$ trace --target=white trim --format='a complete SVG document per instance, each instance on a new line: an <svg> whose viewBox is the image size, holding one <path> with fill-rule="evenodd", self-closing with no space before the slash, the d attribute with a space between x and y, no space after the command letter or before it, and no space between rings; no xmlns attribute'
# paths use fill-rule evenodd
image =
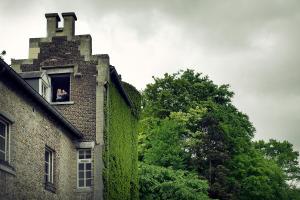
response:
<svg viewBox="0 0 300 200"><path fill-rule="evenodd" d="M49 154L47 162L46 160L45 159L45 164L46 166L46 162L48 165L48 170L46 174L44 175L48 175L48 179L50 180L45 180L45 181L53 184L54 182L54 174L53 176L54 172L53 174L54 170L53 172L54 164L53 165L54 160L53 158L54 152L52 150L46 147L45 150L45 155L47 151Z"/></svg>
<svg viewBox="0 0 300 200"><path fill-rule="evenodd" d="M67 101L63 102L50 102L51 105L69 105L74 104L74 101Z"/></svg>
<svg viewBox="0 0 300 200"><path fill-rule="evenodd" d="M9 164L10 162L10 139L9 135L10 137L9 129L10 131L9 126L10 125L7 121L0 117L0 123L4 125L5 129L4 130L4 136L2 136L0 135L4 140L4 151L2 150L0 150L3 154L4 152L4 161L8 162Z"/></svg>
<svg viewBox="0 0 300 200"><path fill-rule="evenodd" d="M92 188L93 174L93 165L92 161L93 155L92 149L89 149L85 148L83 149L78 149L77 152L77 183L77 189L83 190ZM89 178L91 181L91 186L86 186L86 179L87 181L86 174L87 170L85 168L83 171L84 176L83 180L84 182L84 186L79 186L79 164L83 164L85 167L87 163L91 165L91 169L89 170L91 173L91 178ZM89 158L79 159L79 152L82 151L88 151L86 150L90 150L91 154L91 158ZM85 156L85 153L84 154Z"/></svg>
<svg viewBox="0 0 300 200"><path fill-rule="evenodd" d="M50 75L59 74L63 74L70 73L68 74L74 73L74 71L73 67L71 68L60 68L46 69L47 70L47 74Z"/></svg>
<svg viewBox="0 0 300 200"><path fill-rule="evenodd" d="M39 86L38 91L39 89L38 93L42 96L43 96L42 91L42 79L40 78L37 80L39 81L38 86Z"/></svg>

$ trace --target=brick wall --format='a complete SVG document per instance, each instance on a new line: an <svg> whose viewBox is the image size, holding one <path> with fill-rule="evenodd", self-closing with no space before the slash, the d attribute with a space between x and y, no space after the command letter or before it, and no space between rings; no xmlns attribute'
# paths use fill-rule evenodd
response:
<svg viewBox="0 0 300 200"><path fill-rule="evenodd" d="M95 140L96 124L96 79L97 73L96 69L97 61L85 61L85 57L80 54L80 36L75 36L72 40L68 40L66 36L62 36L58 37L53 37L51 42L37 42L41 52L38 55L38 59L33 60L32 64L22 64L20 67L22 72L29 71L40 71L43 66L63 67L68 66L74 66L75 72L71 76L71 92L70 90L71 100L75 103L70 105L55 105L56 108L74 125L84 134L84 140ZM75 77L75 73L81 75Z"/></svg>
<svg viewBox="0 0 300 200"><path fill-rule="evenodd" d="M72 141L71 135L58 123L54 121L51 117L47 115L45 111L32 101L30 97L18 88L14 86L14 83L2 76L0 82L0 89L1 93L0 100L0 112L8 115L15 121L11 125L10 138L11 160L10 164L15 170L15 176L0 170L0 199L67 199L75 199L76 181L76 149ZM47 145L54 150L54 184L57 189L55 193L45 190L44 184L45 164L45 146Z"/></svg>

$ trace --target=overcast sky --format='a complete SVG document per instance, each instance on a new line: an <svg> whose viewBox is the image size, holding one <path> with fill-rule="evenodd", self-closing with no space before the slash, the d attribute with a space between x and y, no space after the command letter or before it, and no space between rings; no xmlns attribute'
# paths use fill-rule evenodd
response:
<svg viewBox="0 0 300 200"><path fill-rule="evenodd" d="M151 76L161 76L166 72L172 73L181 69L192 68L209 76L216 84L230 84L231 88L235 93L234 104L243 112L247 114L257 130L255 138L260 139L274 138L280 140L287 140L293 143L298 151L300 148L300 67L300 0L293 0L165 0L153 0L149 1L135 0L131 1L119 0L102 1L98 0L91 1L65 0L54 1L44 0L0 0L0 50L4 49L8 52L4 59L9 63L11 58L27 58L29 37L44 37L46 33L46 22L44 14L51 12L75 12L78 19L76 23L76 34L91 34L93 41L93 54L106 53L110 55L111 62L122 75L123 80L130 82L139 89L143 89L147 83L153 82Z"/></svg>

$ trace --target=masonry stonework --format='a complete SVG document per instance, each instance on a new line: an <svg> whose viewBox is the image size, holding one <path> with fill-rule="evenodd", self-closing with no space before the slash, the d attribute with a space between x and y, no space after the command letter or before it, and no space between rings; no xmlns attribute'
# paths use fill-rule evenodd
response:
<svg viewBox="0 0 300 200"><path fill-rule="evenodd" d="M105 147L104 136L108 134L109 126L106 119L107 111L105 107L108 103L110 94L109 85L114 83L120 96L121 105L128 107L128 116L135 116L132 110L132 103L124 88L116 69L110 65L108 54L92 55L92 39L90 35L75 35L75 22L77 18L75 13L62 13L65 27L59 27L60 18L57 13L49 13L45 15L47 22L47 36L40 38L29 38L29 59L12 59L11 68L0 59L0 121L2 112L14 117L14 121L11 125L11 135L9 144L11 154L9 164L11 173L2 171L0 161L0 199L49 199L102 200L104 196L103 172L105 168L103 160L104 151L108 152L110 147L114 147L114 143ZM83 149L90 149L92 154L91 161L84 160L91 163L91 181L90 185L79 186L79 177L83 175L79 169L79 152ZM45 187L45 147L54 151L54 187ZM65 77L64 82L67 86L68 99L63 101L56 101L60 89L55 86L58 77ZM121 176L128 176L120 166L116 169ZM124 148L130 148L136 151L134 141L130 144L126 144ZM122 165L126 165L133 158L125 156ZM126 120L127 126L133 128L133 120ZM137 164L134 160L134 165L126 167L136 171ZM15 80L23 87L20 88L14 85ZM116 190L123 187L122 184L114 186ZM124 135L126 140L132 137L132 135ZM39 88L35 91L30 83ZM14 79L5 78L5 73ZM47 83L50 87L43 85L44 79ZM120 108L110 107L111 111ZM130 191L126 197L131 197ZM39 78L37 74L44 74ZM123 149L122 145L117 148ZM84 173L86 179L88 175ZM137 182L133 186L137 186Z"/></svg>
<svg viewBox="0 0 300 200"><path fill-rule="evenodd" d="M0 199L75 199L74 191L76 188L76 172L75 167L71 168L69 166L76 166L76 149L72 141L71 135L68 136L64 133L71 134L50 117L44 114L45 111L38 105L33 102L31 98L15 86L13 82L1 76L0 83L0 88L1 94L0 103L1 113L8 113L14 121L10 126L10 139L11 143L10 160L10 164L14 169L15 175L4 172L0 170L0 185L5 186L0 188ZM44 163L45 161L45 150L46 146L54 150L55 155L54 164L54 184L57 189L54 193L45 189L44 181L45 169ZM5 86L2 81L6 82Z"/></svg>

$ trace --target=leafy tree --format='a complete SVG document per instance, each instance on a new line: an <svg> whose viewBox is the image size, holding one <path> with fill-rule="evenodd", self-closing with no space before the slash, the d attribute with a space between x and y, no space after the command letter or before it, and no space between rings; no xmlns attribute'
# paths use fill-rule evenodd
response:
<svg viewBox="0 0 300 200"><path fill-rule="evenodd" d="M143 160L145 163L157 165L165 167L171 167L175 169L183 169L187 168L187 161L190 156L188 152L185 151L185 143L183 139L185 135L185 128L182 124L178 123L174 120L167 118L159 121L151 118L148 118L140 123L149 123L151 124L156 123L154 127L148 126L152 129L144 129L144 135L148 133L148 138L147 142L148 148L144 152L144 158Z"/></svg>
<svg viewBox="0 0 300 200"><path fill-rule="evenodd" d="M139 167L139 174L140 178L139 182L140 186L140 199L143 200L168 200L204 200L209 199L207 192L208 186L207 182L201 179L194 173L189 172L181 170L174 170L167 168L151 165L141 163Z"/></svg>
<svg viewBox="0 0 300 200"><path fill-rule="evenodd" d="M300 200L300 189L295 187L293 187L289 189L288 194L288 196L289 194L288 199L293 200Z"/></svg>
<svg viewBox="0 0 300 200"><path fill-rule="evenodd" d="M203 101L210 100L219 104L226 104L231 102L231 98L234 93L228 90L229 86L225 85L218 86L214 84L211 80L209 80L208 76L204 76L200 73L196 73L192 70L181 71L173 74L166 73L163 78L154 78L155 83L151 84L148 84L144 92L144 113L151 116L155 117L162 118L168 117L171 112L187 112L190 108L194 108L198 105Z"/></svg>
<svg viewBox="0 0 300 200"><path fill-rule="evenodd" d="M140 160L147 163L189 171L196 171L198 175L207 179L209 183L209 197L219 199L288 199L288 188L284 180L284 174L276 162L265 159L260 151L253 148L252 140L255 130L247 116L236 109L231 103L232 93L227 85L216 86L208 77L190 70L186 70L172 75L166 73L163 78L154 78L154 83L148 84L143 93L143 115L144 120L141 126L139 145Z"/></svg>
<svg viewBox="0 0 300 200"><path fill-rule="evenodd" d="M295 184L298 181L300 181L300 167L298 163L299 152L293 150L293 145L287 141L280 142L270 138L269 142L265 142L261 140L256 142L254 142L254 146L262 152L268 160L269 159L274 160L283 171L285 174L285 179L291 183L291 185Z"/></svg>
<svg viewBox="0 0 300 200"><path fill-rule="evenodd" d="M274 161L270 161L265 159L261 153L253 148L251 148L247 153L243 153L236 156L230 161L230 170L229 181L231 178L232 182L228 184L236 190L232 198L233 199L243 200L262 199L266 200L281 199L288 199L288 194L287 190L288 188L284 180L284 175L282 171Z"/></svg>

